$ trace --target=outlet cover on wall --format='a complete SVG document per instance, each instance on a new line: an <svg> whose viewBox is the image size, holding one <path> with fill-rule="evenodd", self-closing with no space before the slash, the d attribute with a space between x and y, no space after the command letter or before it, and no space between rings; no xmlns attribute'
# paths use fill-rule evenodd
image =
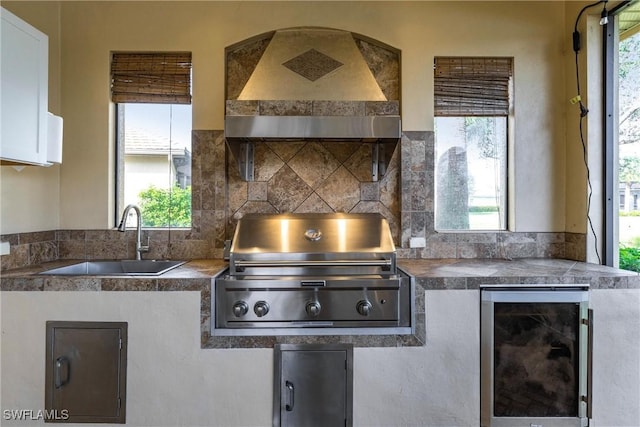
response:
<svg viewBox="0 0 640 427"><path fill-rule="evenodd" d="M410 248L422 248L426 247L426 239L423 237L411 237L409 242Z"/></svg>
<svg viewBox="0 0 640 427"><path fill-rule="evenodd" d="M8 242L0 242L0 255L6 255L10 254L10 243Z"/></svg>

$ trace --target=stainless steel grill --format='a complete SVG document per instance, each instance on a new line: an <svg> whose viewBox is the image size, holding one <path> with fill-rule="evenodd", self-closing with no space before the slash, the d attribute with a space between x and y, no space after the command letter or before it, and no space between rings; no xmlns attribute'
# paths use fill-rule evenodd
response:
<svg viewBox="0 0 640 427"><path fill-rule="evenodd" d="M271 215L249 214L239 221L229 252L229 268L215 278L212 302L213 335L309 335L350 334L411 334L413 325L413 278L397 267L395 249L387 221L380 214L293 214Z"/></svg>

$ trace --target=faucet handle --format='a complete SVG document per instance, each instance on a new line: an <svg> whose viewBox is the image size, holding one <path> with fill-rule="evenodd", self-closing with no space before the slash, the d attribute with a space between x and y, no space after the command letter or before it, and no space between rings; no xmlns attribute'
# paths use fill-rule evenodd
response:
<svg viewBox="0 0 640 427"><path fill-rule="evenodd" d="M151 237L147 236L147 244L145 245L139 244L139 246L137 248L137 252L141 253L144 252L148 252L150 247L150 238Z"/></svg>

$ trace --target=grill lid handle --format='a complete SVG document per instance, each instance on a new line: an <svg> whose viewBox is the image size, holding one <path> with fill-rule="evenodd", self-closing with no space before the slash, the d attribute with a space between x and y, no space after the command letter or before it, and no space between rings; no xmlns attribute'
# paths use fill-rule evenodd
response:
<svg viewBox="0 0 640 427"><path fill-rule="evenodd" d="M306 267L313 266L324 267L357 266L372 266L389 267L393 264L391 259L383 259L381 260L335 260L331 261L321 260L310 260L300 261L284 260L262 261L240 260L233 261L236 267Z"/></svg>

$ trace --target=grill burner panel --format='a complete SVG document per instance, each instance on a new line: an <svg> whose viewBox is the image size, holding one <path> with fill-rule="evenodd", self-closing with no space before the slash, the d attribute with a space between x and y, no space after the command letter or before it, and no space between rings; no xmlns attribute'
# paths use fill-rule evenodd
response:
<svg viewBox="0 0 640 427"><path fill-rule="evenodd" d="M239 221L229 255L230 267L214 279L214 288L212 303L212 335L290 335L405 334L413 333L413 278L397 268L395 250L387 221L378 214L312 214L258 215L246 215Z"/></svg>
<svg viewBox="0 0 640 427"><path fill-rule="evenodd" d="M233 286L227 287L229 283L222 280L218 285L225 287L224 298L218 301L218 313L225 313L225 322L247 325L247 323L261 322L265 323L295 321L305 322L318 321L342 324L349 322L366 321L373 324L383 322L391 326L397 325L400 279L386 280L377 287L372 282L362 283L353 282L343 287L334 287L330 280L327 286L301 289L297 284L301 282L280 282L276 288L270 283L265 283L266 287L260 287L260 283L249 283L241 281L231 281ZM232 307L239 302L247 303L249 309L246 314L238 315L232 310L225 310L226 307ZM262 300L269 304L269 312L263 315L255 312L255 307ZM366 310L361 307L362 315L357 308L361 301L369 303L370 307ZM304 326L312 326L314 323L308 323Z"/></svg>

